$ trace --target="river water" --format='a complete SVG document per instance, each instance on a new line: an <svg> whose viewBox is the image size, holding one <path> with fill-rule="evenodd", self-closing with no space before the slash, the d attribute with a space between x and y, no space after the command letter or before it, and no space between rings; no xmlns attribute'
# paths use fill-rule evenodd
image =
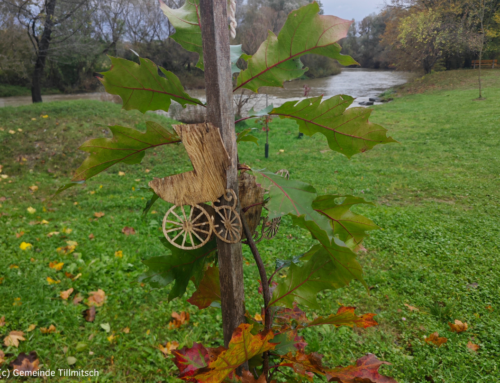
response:
<svg viewBox="0 0 500 383"><path fill-rule="evenodd" d="M265 107L265 94L268 93L268 102L278 106L288 101L304 98L304 85L310 86L309 97L322 95L326 98L339 94L346 94L356 98L352 106L358 106L360 102L367 101L371 97L376 97L385 90L408 81L410 74L406 72L401 72L380 70L343 68L341 73L334 76L316 79L300 80L285 83L284 88L267 87L261 88L258 96L248 102L244 109L245 112L253 106L257 111ZM43 97L44 102L90 99L103 100L103 92L95 93L69 94L48 95ZM31 103L31 96L15 97L0 98L0 107L27 105ZM187 91L191 96L204 99L205 95L203 90ZM251 94L249 90L246 94Z"/></svg>

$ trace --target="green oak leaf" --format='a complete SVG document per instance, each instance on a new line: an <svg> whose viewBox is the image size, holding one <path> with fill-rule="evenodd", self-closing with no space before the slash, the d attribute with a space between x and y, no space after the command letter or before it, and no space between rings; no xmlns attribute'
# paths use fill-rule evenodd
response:
<svg viewBox="0 0 500 383"><path fill-rule="evenodd" d="M141 132L135 129L119 126L110 126L109 128L113 134L113 138L99 138L86 141L79 149L90 153L90 155L76 171L72 181L74 183L86 180L96 175L114 165L120 162L128 164L136 164L141 162L145 154L145 150L161 146L181 142L180 138L173 130L167 129L154 122L148 121L146 124L146 132Z"/></svg>
<svg viewBox="0 0 500 383"><path fill-rule="evenodd" d="M152 207L159 198L159 197L152 189L150 190L154 193L153 194L149 200L148 200L144 209L143 208L142 216L143 220L145 218Z"/></svg>
<svg viewBox="0 0 500 383"><path fill-rule="evenodd" d="M231 45L230 48L230 52L231 72L232 74L241 72L241 69L236 66L236 64L239 59L244 53L242 49L242 45Z"/></svg>
<svg viewBox="0 0 500 383"><path fill-rule="evenodd" d="M203 278L205 266L209 260L209 255L216 251L217 247L215 238L200 248L188 251L183 250L174 246L163 237L160 239L163 244L171 253L170 255L154 257L144 260L143 263L150 268L139 277L139 281L148 283L155 288L163 287L175 281L174 285L171 290L168 297L169 301L181 296L185 293L190 280L192 280L197 288Z"/></svg>
<svg viewBox="0 0 500 383"><path fill-rule="evenodd" d="M333 238L333 232L329 220L324 216L316 212L312 207L312 203L317 198L316 190L310 185L300 181L294 180L288 180L285 178L267 171L253 170L259 184L269 192L269 201L266 205L268 212L268 219L272 219L278 217L289 214L295 216L299 216L304 215L305 219L309 221L315 222L327 232Z"/></svg>
<svg viewBox="0 0 500 383"><path fill-rule="evenodd" d="M252 57L248 58L248 68L241 72L237 80L237 86L235 90L241 88L247 88L257 93L261 86L269 86L282 87L284 81L292 80L303 75L308 68L303 69L300 57L306 54L319 54L336 60L343 65L354 65L358 63L349 56L339 54L342 48L337 42L346 36L352 21L344 20L334 16L319 15L320 9L318 3L314 2L290 13L278 36L269 30L267 38Z"/></svg>
<svg viewBox="0 0 500 383"><path fill-rule="evenodd" d="M137 109L143 113L149 111L162 110L168 112L172 100L177 102L184 107L188 104L204 105L200 100L190 97L185 91L180 81L176 75L160 67L160 70L165 77L159 75L158 68L151 60L140 58L140 65L132 61L109 56L113 65L109 71L101 73L103 77L99 79L108 93L117 95L121 97L123 102L123 108L127 110Z"/></svg>
<svg viewBox="0 0 500 383"><path fill-rule="evenodd" d="M314 200L312 205L313 209L329 218L335 235L337 235L343 242L352 241L356 245L361 243L364 238L368 236L367 231L380 229L374 222L367 218L351 211L350 208L358 204L368 204L373 205L373 203L367 201L360 197L335 195L325 195L319 197ZM338 201L342 199L344 201Z"/></svg>
<svg viewBox="0 0 500 383"><path fill-rule="evenodd" d="M303 257L303 266L292 263L287 272L286 278L282 279L274 290L270 305L283 306L293 309L294 302L313 308L319 308L316 296L321 291L329 289L336 289L348 285L352 279L358 280L366 286L362 276L362 269L356 258L356 254L334 237L331 241L326 232L313 222L305 220L304 216L292 217L293 223L309 230L320 243L312 247Z"/></svg>
<svg viewBox="0 0 500 383"><path fill-rule="evenodd" d="M177 9L169 8L164 2L160 0L160 7L164 14L175 29L175 33L170 37L178 43L185 49L191 52L198 53L199 57L196 67L197 67L204 71L203 50L201 27L201 20L199 4L199 0L186 0L184 5Z"/></svg>
<svg viewBox="0 0 500 383"><path fill-rule="evenodd" d="M372 149L375 145L398 142L385 134L388 130L367 120L373 110L366 108L353 108L347 109L352 103L354 98L344 95L338 95L323 101L321 96L298 101L290 101L272 110L270 114L279 116L281 118L292 118L298 123L300 132L310 136L316 133L320 133L326 136L330 149L343 154L349 158L356 154Z"/></svg>

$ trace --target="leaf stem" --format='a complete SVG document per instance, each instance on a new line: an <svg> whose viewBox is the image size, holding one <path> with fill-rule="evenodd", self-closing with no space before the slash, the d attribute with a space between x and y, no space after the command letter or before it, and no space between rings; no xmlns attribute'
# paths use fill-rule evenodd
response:
<svg viewBox="0 0 500 383"><path fill-rule="evenodd" d="M259 271L260 276L262 283L263 296L264 300L265 330L271 330L272 320L271 314L269 308L269 303L271 298L268 280L264 264L261 257L257 247L254 241L247 222L243 214L241 214L241 219L243 227L244 232L247 238L247 242L251 250ZM269 372L269 353L265 352L263 356L263 372L267 380Z"/></svg>

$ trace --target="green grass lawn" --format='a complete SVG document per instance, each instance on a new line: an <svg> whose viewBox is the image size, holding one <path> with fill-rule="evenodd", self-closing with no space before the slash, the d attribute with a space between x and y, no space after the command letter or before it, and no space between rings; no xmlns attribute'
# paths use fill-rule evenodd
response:
<svg viewBox="0 0 500 383"><path fill-rule="evenodd" d="M384 145L350 160L329 150L325 138L320 135L298 139L294 122L275 119L270 128L270 159L264 159L264 132L256 130L262 145L240 144L240 160L257 168L288 169L292 178L313 184L320 194L353 194L377 203L358 210L382 227L365 242L368 252L359 254L370 290L369 294L357 281L343 289L319 295L322 308L317 314L335 313L340 304L357 306L360 313L374 312L380 325L366 330L324 327L306 332L307 350L321 352L330 365L347 365L370 351L393 365L380 369L400 382L500 382L500 266L498 262L500 242L500 108L500 78L492 76L483 101L473 101L478 92L472 89L451 89L405 95L388 104L376 107L371 119L387 128L399 144ZM89 181L88 186L70 189L56 200L47 200L86 156L74 151L87 137L104 136L108 123L145 128L144 122L151 119L167 126L172 121L155 115L121 111L118 105L93 101L77 101L0 109L1 174L10 176L0 181L0 318L5 315L6 325L0 328L0 340L12 330L26 331L25 339L18 348L0 346L10 363L19 352L36 350L45 368L69 368L68 355L77 358L72 368L101 371L100 382L175 382L176 367L157 350L157 344L177 340L181 347L198 341L210 346L222 344L221 315L218 308L200 310L184 301L193 291L191 285L185 298L167 303L168 289L154 290L137 283L137 276L145 269L140 260L165 253L158 239L167 204L159 201L144 221L140 213L150 195L139 188L153 178L187 170L190 165L180 145L148 154L141 165L119 165ZM258 244L270 272L276 259L289 259L307 250L313 242L307 232L293 226L286 217L276 239ZM95 322L85 322L82 312L87 306L63 302L58 293L72 287L86 298L91 291L104 290L108 301L98 309ZM245 249L246 308L253 316L259 309L258 274L249 251ZM167 327L172 312L189 311L191 322L174 331ZM449 340L440 348L427 344L423 338L435 332ZM447 323L456 319L466 322L470 329L460 334L452 333ZM72 254L60 255L56 250L70 240L79 243ZM44 335L39 329L54 324L58 332ZM136 235L126 236L120 232L124 226L134 227ZM48 266L51 261L65 262L61 272ZM469 340L481 347L477 353L466 348ZM34 245L30 250L20 250L22 241ZM63 272L82 275L74 282ZM28 188L34 184L40 188L32 194ZM94 212L106 213L102 218L94 218ZM47 276L61 283L49 285ZM124 251L122 259L114 256L118 250ZM34 331L26 332L31 324L38 325ZM30 206L37 210L31 215L27 210ZM109 333L100 324L110 324ZM411 311L405 304L419 309Z"/></svg>

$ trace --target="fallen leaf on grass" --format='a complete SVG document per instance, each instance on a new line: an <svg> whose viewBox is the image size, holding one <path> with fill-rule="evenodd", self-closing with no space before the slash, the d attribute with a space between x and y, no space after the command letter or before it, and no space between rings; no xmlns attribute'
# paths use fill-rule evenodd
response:
<svg viewBox="0 0 500 383"><path fill-rule="evenodd" d="M179 344L177 341L171 341L173 342L169 342L164 346L160 344L158 346L159 350L162 352L165 357L172 354L172 351L176 350L178 348Z"/></svg>
<svg viewBox="0 0 500 383"><path fill-rule="evenodd" d="M425 338L425 342L428 343L432 343L437 346L439 347L443 344L447 342L447 338L443 337L439 337L439 336L438 332L435 332L430 335L430 336Z"/></svg>
<svg viewBox="0 0 500 383"><path fill-rule="evenodd" d="M12 346L17 348L19 345L19 341L25 341L24 334L22 331L11 331L8 336L4 338L4 345L8 347Z"/></svg>
<svg viewBox="0 0 500 383"><path fill-rule="evenodd" d="M13 372L13 376L20 376L25 377L32 376L34 372L39 370L39 362L37 354L34 350L27 355L24 353L20 353L16 360L12 362Z"/></svg>
<svg viewBox="0 0 500 383"><path fill-rule="evenodd" d="M61 282L57 280L53 280L51 277L47 277L47 281L49 284L50 285L54 284L58 284Z"/></svg>
<svg viewBox="0 0 500 383"><path fill-rule="evenodd" d="M57 271L60 271L62 268L64 264L65 263L60 262L59 264L57 261L54 261L49 263L49 267Z"/></svg>
<svg viewBox="0 0 500 383"><path fill-rule="evenodd" d="M97 218L100 218L104 216L106 214L102 212L94 212L94 216Z"/></svg>
<svg viewBox="0 0 500 383"><path fill-rule="evenodd" d="M404 305L411 311L417 311L418 313L419 309L418 308L405 303Z"/></svg>
<svg viewBox="0 0 500 383"><path fill-rule="evenodd" d="M326 372L328 382L333 382L352 383L356 382L389 383L398 383L393 378L381 375L378 371L382 365L390 365L390 363L378 360L376 356L372 354L367 354L367 355L357 360L355 365L344 367L340 367Z"/></svg>
<svg viewBox="0 0 500 383"><path fill-rule="evenodd" d="M96 313L96 309L95 306L92 306L88 309L83 311L83 315L86 321L89 322L94 322Z"/></svg>
<svg viewBox="0 0 500 383"><path fill-rule="evenodd" d="M111 343L112 343L120 336L116 335L113 334L109 336L108 335L107 340Z"/></svg>
<svg viewBox="0 0 500 383"><path fill-rule="evenodd" d="M5 359L5 355L1 349L0 351L0 366L4 363Z"/></svg>
<svg viewBox="0 0 500 383"><path fill-rule="evenodd" d="M33 193L35 192L40 188L37 185L33 185L28 188L32 194Z"/></svg>
<svg viewBox="0 0 500 383"><path fill-rule="evenodd" d="M169 327L168 325L169 330L176 329L178 328L189 321L190 316L188 312L187 312L182 311L180 315L176 312L173 312L172 315L173 321L169 322Z"/></svg>
<svg viewBox="0 0 500 383"><path fill-rule="evenodd" d="M92 240L96 237L91 233L88 238L90 239L88 240Z"/></svg>
<svg viewBox="0 0 500 383"><path fill-rule="evenodd" d="M49 334L57 332L56 327L52 324L47 328L40 328L40 330L42 334Z"/></svg>
<svg viewBox="0 0 500 383"><path fill-rule="evenodd" d="M69 289L65 291L63 291L60 293L60 297L64 300L67 300L72 293L73 293L74 289L72 288Z"/></svg>
<svg viewBox="0 0 500 383"><path fill-rule="evenodd" d="M128 327L126 327L122 329L122 333L123 332L127 334L130 333L130 328Z"/></svg>
<svg viewBox="0 0 500 383"><path fill-rule="evenodd" d="M134 228L130 227L125 227L122 229L122 233L128 236L129 235L135 235L136 233Z"/></svg>
<svg viewBox="0 0 500 383"><path fill-rule="evenodd" d="M64 255L71 254L76 248L76 246L75 246L67 245L69 246L59 247L55 250L60 254Z"/></svg>
<svg viewBox="0 0 500 383"><path fill-rule="evenodd" d="M32 207L28 207L27 210L29 214L34 214L36 211L36 209Z"/></svg>
<svg viewBox="0 0 500 383"><path fill-rule="evenodd" d="M67 228L64 227L62 230L63 233L66 234L71 234L72 230L73 229Z"/></svg>
<svg viewBox="0 0 500 383"><path fill-rule="evenodd" d="M0 327L3 327L5 324L5 316L2 316L0 319Z"/></svg>
<svg viewBox="0 0 500 383"><path fill-rule="evenodd" d="M110 324L108 323L102 323L100 326L102 329L108 333L111 331Z"/></svg>
<svg viewBox="0 0 500 383"><path fill-rule="evenodd" d="M472 351L477 352L480 348L480 346L471 342L470 340L467 345L467 348Z"/></svg>
<svg viewBox="0 0 500 383"><path fill-rule="evenodd" d="M449 322L449 324L448 322L451 331L453 332L460 333L465 331L469 328L468 327L467 323L464 323L458 320L455 320L455 323L453 324Z"/></svg>
<svg viewBox="0 0 500 383"><path fill-rule="evenodd" d="M121 176L123 176L127 173L120 171L119 171L118 175Z"/></svg>
<svg viewBox="0 0 500 383"><path fill-rule="evenodd" d="M78 293L73 299L73 304L76 305L77 305L81 302L82 302L84 298L83 297L81 293Z"/></svg>
<svg viewBox="0 0 500 383"><path fill-rule="evenodd" d="M103 305L106 299L106 296L104 291L100 289L97 290L99 291L90 292L89 294L88 303L86 303L90 306L94 306L99 307Z"/></svg>
<svg viewBox="0 0 500 383"><path fill-rule="evenodd" d="M9 269L17 269L20 267L17 265L13 264L9 266Z"/></svg>
<svg viewBox="0 0 500 383"><path fill-rule="evenodd" d="M33 324L29 325L29 326L27 330L27 332L32 332L37 326L36 324Z"/></svg>
<svg viewBox="0 0 500 383"><path fill-rule="evenodd" d="M59 232L50 232L47 234L47 238L48 236L49 238L53 236L56 236L60 234Z"/></svg>
<svg viewBox="0 0 500 383"><path fill-rule="evenodd" d="M115 257L120 258L124 257L123 256L123 251L120 250L115 252Z"/></svg>
<svg viewBox="0 0 500 383"><path fill-rule="evenodd" d="M17 239L18 238L19 238L25 234L25 232L23 231L20 232L15 234Z"/></svg>
<svg viewBox="0 0 500 383"><path fill-rule="evenodd" d="M68 358L67 356L67 361L68 365L72 365L76 363L77 359L75 357L71 356L69 356Z"/></svg>
<svg viewBox="0 0 500 383"><path fill-rule="evenodd" d="M32 244L26 242L22 242L19 247L20 247L21 250L27 250L32 248Z"/></svg>

